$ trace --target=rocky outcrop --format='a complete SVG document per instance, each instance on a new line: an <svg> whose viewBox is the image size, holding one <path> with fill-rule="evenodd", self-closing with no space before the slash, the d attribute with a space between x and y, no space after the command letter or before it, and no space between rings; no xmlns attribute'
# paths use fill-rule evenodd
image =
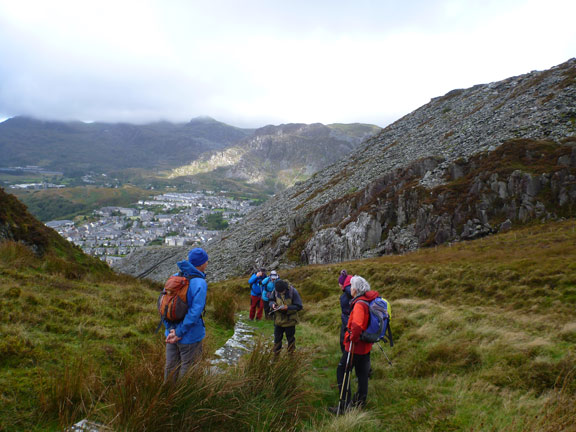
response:
<svg viewBox="0 0 576 432"><path fill-rule="evenodd" d="M281 266L303 263L323 263L391 253L401 253L421 247L477 238L530 221L573 216L576 202L574 137L576 133L576 58L557 67L463 90L455 90L434 100L389 126L378 135L368 140L354 156L331 165L290 189L276 195L245 218L241 225L229 229L219 241L209 246L212 274L215 279L247 272L256 265Z"/></svg>
<svg viewBox="0 0 576 432"><path fill-rule="evenodd" d="M339 204L324 207L314 211L313 234L306 242L302 252L301 261L309 263L324 263L392 253L402 253L426 246L432 246L454 241L471 240L508 229L513 225L536 220L541 221L574 216L576 212L576 139L557 143L552 141L512 140L494 150L444 167L443 185L428 187L417 181L425 179L419 173L423 165L431 166L434 162L426 160L375 181L359 193L345 197ZM322 228L322 222L334 223L334 214L341 214L343 208L349 207L352 202L354 211L334 227Z"/></svg>
<svg viewBox="0 0 576 432"><path fill-rule="evenodd" d="M197 160L188 165L176 168L171 172L170 177L187 176L202 173L209 173L218 170L218 175L243 180L252 183L263 183L271 180L278 181L285 186L291 186L298 178L307 178L320 169L340 159L351 152L366 139L381 131L376 125L352 124L325 125L317 123L314 124L286 124L278 126L270 125L256 130L253 135L245 139L237 145L223 151L204 154Z"/></svg>

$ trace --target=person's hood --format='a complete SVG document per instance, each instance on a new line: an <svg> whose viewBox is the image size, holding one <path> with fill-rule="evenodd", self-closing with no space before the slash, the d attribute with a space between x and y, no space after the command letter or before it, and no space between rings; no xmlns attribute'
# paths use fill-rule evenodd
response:
<svg viewBox="0 0 576 432"><path fill-rule="evenodd" d="M373 300L379 296L379 294L378 292L374 290L371 290L361 296L359 296L355 299L360 299L365 300L369 302Z"/></svg>
<svg viewBox="0 0 576 432"><path fill-rule="evenodd" d="M348 275L345 280L342 286L342 290L344 291L346 287L350 286L353 275Z"/></svg>
<svg viewBox="0 0 576 432"><path fill-rule="evenodd" d="M205 278L205 274L200 271L195 267L187 260L185 260L177 263L177 265L180 270L183 274L185 276L201 276L199 277Z"/></svg>

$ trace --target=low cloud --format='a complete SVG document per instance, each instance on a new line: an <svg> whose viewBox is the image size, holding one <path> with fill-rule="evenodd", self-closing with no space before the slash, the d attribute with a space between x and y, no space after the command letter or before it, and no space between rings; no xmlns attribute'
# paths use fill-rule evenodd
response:
<svg viewBox="0 0 576 432"><path fill-rule="evenodd" d="M452 89L497 80L538 69L545 69L574 57L576 29L572 22L576 7L572 1L551 0L545 4L533 1L486 2L481 9L472 2L421 1L400 6L368 1L334 3L297 1L280 5L270 1L220 2L101 1L96 4L58 0L49 2L0 0L0 117L27 115L46 119L142 122L164 120L181 122L200 115L208 115L231 124L250 127L290 122L368 122L383 126Z"/></svg>

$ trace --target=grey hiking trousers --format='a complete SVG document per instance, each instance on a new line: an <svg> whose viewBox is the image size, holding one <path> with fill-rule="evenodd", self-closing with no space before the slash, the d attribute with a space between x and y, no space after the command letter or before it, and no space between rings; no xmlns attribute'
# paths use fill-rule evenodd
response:
<svg viewBox="0 0 576 432"><path fill-rule="evenodd" d="M166 343L166 360L164 380L166 381L169 379L176 381L184 376L192 364L200 359L202 352L202 341L190 344L173 343L175 344Z"/></svg>

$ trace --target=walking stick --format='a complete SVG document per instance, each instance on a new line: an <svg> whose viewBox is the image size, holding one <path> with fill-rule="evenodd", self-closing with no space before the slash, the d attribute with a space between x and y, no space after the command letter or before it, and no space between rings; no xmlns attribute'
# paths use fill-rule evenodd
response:
<svg viewBox="0 0 576 432"><path fill-rule="evenodd" d="M348 395L348 388L350 384L350 361L353 351L353 344L351 341L345 368L344 379L341 388L339 403L338 404L337 415L339 415L343 404Z"/></svg>
<svg viewBox="0 0 576 432"><path fill-rule="evenodd" d="M383 349L379 342L377 344L378 346L385 356L390 366L392 366L392 363L386 353Z"/></svg>

